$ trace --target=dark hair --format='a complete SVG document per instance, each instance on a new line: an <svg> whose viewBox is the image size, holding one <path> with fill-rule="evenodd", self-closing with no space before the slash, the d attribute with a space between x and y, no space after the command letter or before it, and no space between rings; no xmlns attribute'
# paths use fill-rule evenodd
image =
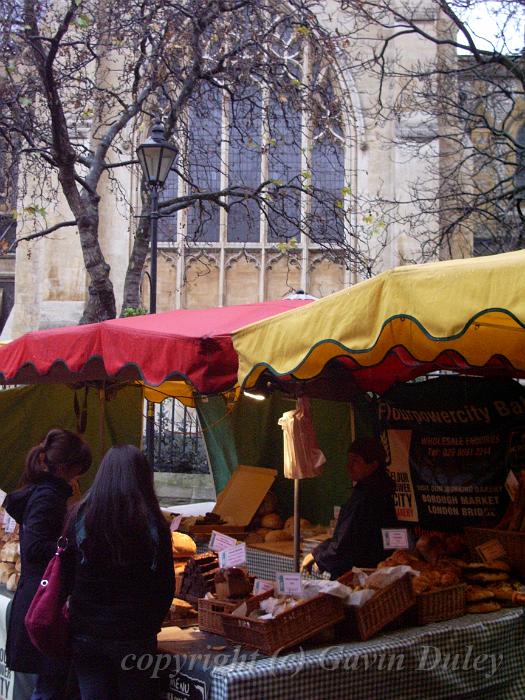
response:
<svg viewBox="0 0 525 700"><path fill-rule="evenodd" d="M352 442L349 448L349 453L355 454L360 456L369 464L377 462L379 467L384 468L386 467L386 452L381 442L378 438L370 437L361 437Z"/></svg>
<svg viewBox="0 0 525 700"><path fill-rule="evenodd" d="M91 449L80 436L68 430L57 428L49 431L43 441L31 449L27 455L25 463L25 468L21 478L22 485L36 483L41 480L46 473L55 474L60 467L79 466L81 473L85 473L91 465L92 461Z"/></svg>
<svg viewBox="0 0 525 700"><path fill-rule="evenodd" d="M72 515L76 519L78 513L84 520L86 540L81 548L88 559L92 558L121 565L134 560L139 556L150 557L154 554L155 543L150 535L152 526L159 532L163 528L168 530L168 525L160 510L153 483L153 473L145 456L137 447L128 444L115 446L109 449L102 460L94 481L91 487Z"/></svg>

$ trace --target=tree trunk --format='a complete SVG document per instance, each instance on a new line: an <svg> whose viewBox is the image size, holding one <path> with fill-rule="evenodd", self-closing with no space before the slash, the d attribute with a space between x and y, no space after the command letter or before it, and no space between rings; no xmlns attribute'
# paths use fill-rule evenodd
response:
<svg viewBox="0 0 525 700"><path fill-rule="evenodd" d="M148 195L143 192L142 201L142 217L136 232L125 278L122 309L130 307L135 309L139 308L142 304L140 296L142 275L149 248L150 240L150 228L149 223L150 199Z"/></svg>
<svg viewBox="0 0 525 700"><path fill-rule="evenodd" d="M100 321L116 318L116 307L113 286L109 276L110 267L105 260L98 239L98 211L91 205L91 212L83 214L78 220L78 226L84 262L90 279L88 291L88 298L80 324L94 323Z"/></svg>

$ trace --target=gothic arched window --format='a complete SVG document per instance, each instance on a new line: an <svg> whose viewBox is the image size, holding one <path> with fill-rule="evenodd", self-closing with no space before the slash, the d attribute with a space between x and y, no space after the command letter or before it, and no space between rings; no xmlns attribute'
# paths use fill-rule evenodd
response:
<svg viewBox="0 0 525 700"><path fill-rule="evenodd" d="M327 245L338 247L344 243L344 218L345 186L349 175L345 173L346 151L341 103L336 83L327 65L314 66L314 53L305 39L287 27L268 50L278 55L281 73L278 79L258 82L252 75L247 82L233 90L207 85L192 103L187 115L187 134L185 159L186 183L169 180L163 199L178 193L207 193L233 188L233 193L223 199L227 209L209 200L199 200L176 217L161 220L161 241L176 241L175 229L184 230L189 245L221 243L225 245L271 245L294 238L301 245ZM243 191L252 191L264 182L269 183L259 203L243 195Z"/></svg>

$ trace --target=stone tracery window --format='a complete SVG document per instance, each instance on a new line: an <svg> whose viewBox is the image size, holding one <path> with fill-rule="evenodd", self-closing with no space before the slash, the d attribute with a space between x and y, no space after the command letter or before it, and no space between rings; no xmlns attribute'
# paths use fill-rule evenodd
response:
<svg viewBox="0 0 525 700"><path fill-rule="evenodd" d="M335 82L327 66L315 66L305 41L286 28L271 47L288 67L288 81L277 81L271 89L253 82L236 91L232 99L220 88L207 86L189 111L186 161L188 170L188 191L216 191L229 186L253 188L266 179L288 186L283 190L278 187L263 211L251 199L231 198L229 211L221 216L221 207L208 201L198 203L178 215L180 221L186 221L186 237L188 244L214 243L262 245L266 242L271 245L294 237L302 246L301 228L309 234L308 244L321 243L336 247L344 242L343 204L348 175L345 171L345 140L341 106ZM159 239L167 243L176 242L177 215L160 220ZM310 84L312 98L307 112L295 96L306 81ZM173 174L162 196L167 198L181 188ZM312 192L311 196L299 190L306 187Z"/></svg>

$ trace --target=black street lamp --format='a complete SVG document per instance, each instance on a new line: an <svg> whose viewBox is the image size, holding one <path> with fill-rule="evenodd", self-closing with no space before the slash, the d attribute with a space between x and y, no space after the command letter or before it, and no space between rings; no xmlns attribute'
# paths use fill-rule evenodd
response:
<svg viewBox="0 0 525 700"><path fill-rule="evenodd" d="M151 189L150 224L151 256L150 312L156 314L157 270L157 255L158 205L159 192L163 187L179 150L172 144L164 139L164 127L158 119L153 126L148 137L137 149L137 156L142 169L145 182Z"/></svg>
<svg viewBox="0 0 525 700"><path fill-rule="evenodd" d="M137 156L142 169L145 184L151 189L150 224L151 257L150 278L150 301L149 310L150 314L156 313L157 283L157 243L158 221L159 215L158 210L159 192L163 187L178 153L178 148L164 139L164 127L158 118L152 128L148 137L137 149ZM147 409L146 438L148 458L152 469L154 468L154 450L155 416L154 403L148 401Z"/></svg>

